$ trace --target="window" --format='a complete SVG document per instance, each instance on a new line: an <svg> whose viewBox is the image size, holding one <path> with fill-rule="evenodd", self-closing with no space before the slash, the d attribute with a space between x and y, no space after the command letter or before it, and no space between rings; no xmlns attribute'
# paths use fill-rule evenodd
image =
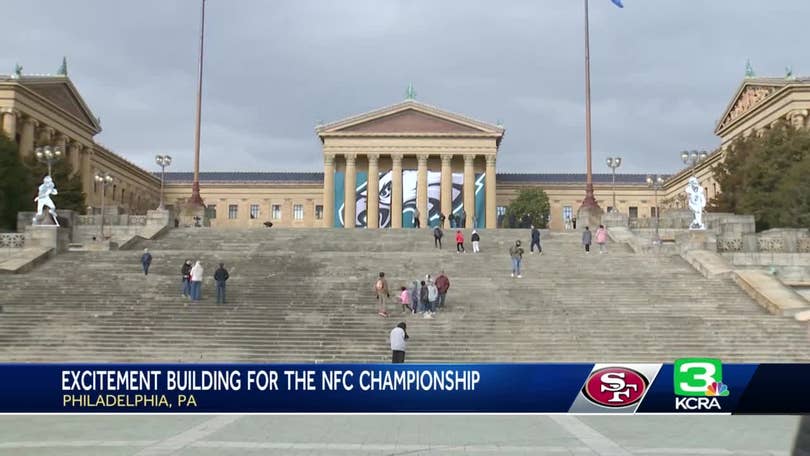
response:
<svg viewBox="0 0 810 456"><path fill-rule="evenodd" d="M236 219L238 215L238 205L234 204L232 204L228 206L228 218L231 219Z"/></svg>
<svg viewBox="0 0 810 456"><path fill-rule="evenodd" d="M318 221L319 220L323 219L323 206L321 205L316 205L315 208L315 217Z"/></svg>
<svg viewBox="0 0 810 456"><path fill-rule="evenodd" d="M281 214L281 206L276 204L273 204L271 210L272 208L272 219L276 220L280 220L282 215Z"/></svg>
<svg viewBox="0 0 810 456"><path fill-rule="evenodd" d="M94 179L93 186L93 193L97 193L98 192L97 187L97 183Z"/></svg>
<svg viewBox="0 0 810 456"><path fill-rule="evenodd" d="M255 219L259 218L260 213L260 209L258 204L251 204L250 207L250 217L251 219Z"/></svg>
<svg viewBox="0 0 810 456"><path fill-rule="evenodd" d="M506 211L506 207L504 206L497 206L496 209L496 214L497 216L501 216L505 215Z"/></svg>
<svg viewBox="0 0 810 456"><path fill-rule="evenodd" d="M650 215L652 218L656 217L657 209L656 207L651 207L650 214Z"/></svg>
<svg viewBox="0 0 810 456"><path fill-rule="evenodd" d="M610 213L614 212L614 208L612 206L608 206L607 211L605 212Z"/></svg>
<svg viewBox="0 0 810 456"><path fill-rule="evenodd" d="M713 196L716 197L717 195L717 184L715 183L713 183Z"/></svg>
<svg viewBox="0 0 810 456"><path fill-rule="evenodd" d="M562 213L564 222L565 221L571 220L573 217L573 210L571 206L564 206Z"/></svg>
<svg viewBox="0 0 810 456"><path fill-rule="evenodd" d="M304 209L302 204L295 204L293 207L294 219L297 220L303 220L304 216Z"/></svg>
<svg viewBox="0 0 810 456"><path fill-rule="evenodd" d="M207 206L208 216L209 219L216 219L216 205L214 204L212 204Z"/></svg>
<svg viewBox="0 0 810 456"><path fill-rule="evenodd" d="M116 197L117 187L117 185L115 184L113 185L112 200L114 201Z"/></svg>
<svg viewBox="0 0 810 456"><path fill-rule="evenodd" d="M638 218L638 207L632 206L630 207L629 208L629 218Z"/></svg>

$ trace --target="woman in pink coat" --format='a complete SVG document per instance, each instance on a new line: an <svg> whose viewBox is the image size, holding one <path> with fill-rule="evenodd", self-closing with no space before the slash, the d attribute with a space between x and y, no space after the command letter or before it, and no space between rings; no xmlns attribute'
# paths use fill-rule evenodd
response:
<svg viewBox="0 0 810 456"><path fill-rule="evenodd" d="M599 254L606 252L605 244L607 240L607 231L604 225L600 225L595 234L596 242L599 246Z"/></svg>

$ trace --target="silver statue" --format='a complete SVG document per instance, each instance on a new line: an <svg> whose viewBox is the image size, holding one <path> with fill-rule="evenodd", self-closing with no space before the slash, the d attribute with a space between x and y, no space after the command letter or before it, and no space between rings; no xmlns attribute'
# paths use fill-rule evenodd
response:
<svg viewBox="0 0 810 456"><path fill-rule="evenodd" d="M38 195L34 200L37 204L37 212L32 221L33 225L37 225L37 220L42 214L45 207L48 207L49 212L53 219L56 226L59 226L55 205L49 196L58 194L52 179L50 176L45 176L42 183L38 188Z"/></svg>
<svg viewBox="0 0 810 456"><path fill-rule="evenodd" d="M697 230L702 230L706 228L702 221L702 217L703 211L706 205L706 198L704 190L701 186L697 178L693 176L689 179L686 191L689 209L693 212L693 220L690 225L690 229Z"/></svg>

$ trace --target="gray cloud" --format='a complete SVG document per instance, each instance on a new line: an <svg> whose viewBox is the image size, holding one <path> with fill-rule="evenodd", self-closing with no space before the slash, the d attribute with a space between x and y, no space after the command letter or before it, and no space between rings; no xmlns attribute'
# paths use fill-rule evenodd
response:
<svg viewBox="0 0 810 456"><path fill-rule="evenodd" d="M320 145L312 130L319 120L330 121L400 101L408 82L413 81L421 101L490 122L503 121L507 130L498 164L500 171L577 172L584 168L584 105L582 1L359 0L305 0L208 0L202 150L203 170L321 170ZM718 144L712 128L742 79L745 59L750 57L759 75L783 76L785 66L793 65L797 74L809 73L800 60L810 3L803 1L715 0L708 2L673 0L625 0L625 9L617 9L607 0L590 0L593 109L594 169L604 171L604 156L623 155L623 172L672 171L679 167L678 151L685 148L712 148ZM55 72L63 54L68 56L70 76L105 127L97 140L142 166L153 170L152 155L166 152L176 157L172 170L191 170L199 8L199 2L188 0L147 0L131 2L29 0L4 5L4 53L0 57L0 71L9 72L18 61L31 73Z"/></svg>

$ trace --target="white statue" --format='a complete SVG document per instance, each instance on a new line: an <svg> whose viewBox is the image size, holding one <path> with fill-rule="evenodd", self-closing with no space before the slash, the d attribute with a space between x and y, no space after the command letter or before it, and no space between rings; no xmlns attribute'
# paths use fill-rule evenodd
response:
<svg viewBox="0 0 810 456"><path fill-rule="evenodd" d="M37 219L42 215L44 207L48 207L50 213L56 225L59 226L55 205L49 196L58 194L52 179L50 176L45 176L42 183L38 188L38 195L34 200L37 204L37 212L32 221L33 225L37 225Z"/></svg>
<svg viewBox="0 0 810 456"><path fill-rule="evenodd" d="M702 230L706 228L702 221L703 210L706 205L706 198L704 190L701 186L697 178L693 176L689 180L686 189L688 204L689 209L692 211L694 217L689 229L695 229Z"/></svg>

